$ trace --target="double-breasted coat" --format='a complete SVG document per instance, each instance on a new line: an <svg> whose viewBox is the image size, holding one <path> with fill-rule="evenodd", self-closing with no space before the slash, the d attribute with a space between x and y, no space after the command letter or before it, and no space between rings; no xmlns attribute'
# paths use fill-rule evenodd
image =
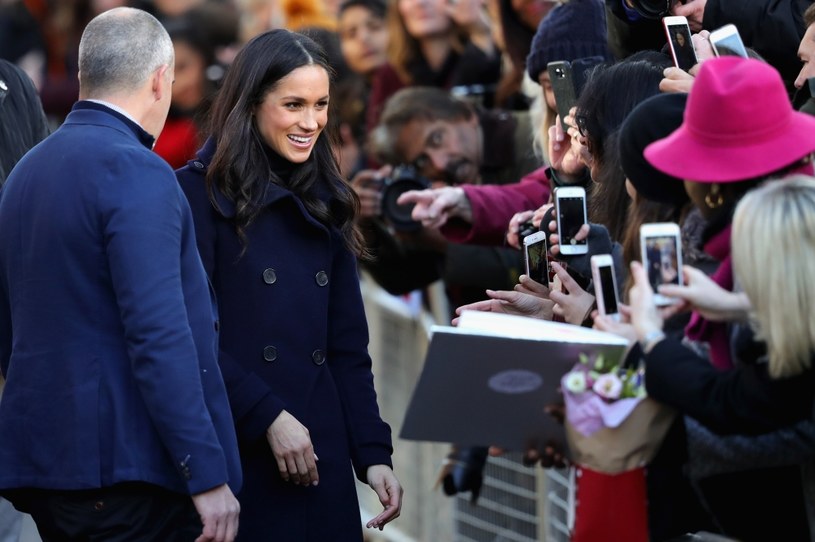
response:
<svg viewBox="0 0 815 542"><path fill-rule="evenodd" d="M205 182L206 169L215 149L210 139L195 159L176 173L192 209L200 254L219 301L221 364L237 430L245 482L239 497L242 509L239 541L353 541L362 539L359 510L351 465L364 482L367 466L391 463L390 427L380 419L367 347L368 335L354 255L346 248L336 228L328 227L311 217L298 197L279 185L270 186L261 215L246 229L247 246L242 245L233 226L234 206L222 193L216 191L217 209L210 201ZM308 429L318 459L319 486L302 487L282 480L264 432L284 408Z"/></svg>

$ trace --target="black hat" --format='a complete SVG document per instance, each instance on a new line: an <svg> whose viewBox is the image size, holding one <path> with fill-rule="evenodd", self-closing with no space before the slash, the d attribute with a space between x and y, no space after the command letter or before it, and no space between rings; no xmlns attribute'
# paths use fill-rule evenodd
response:
<svg viewBox="0 0 815 542"><path fill-rule="evenodd" d="M607 42L607 34L604 3L600 0L572 0L567 3L556 6L542 19L533 38L526 61L528 74L537 83L540 73L546 69L549 62L565 60L572 61L579 58L601 56L606 60L613 60Z"/></svg>
<svg viewBox="0 0 815 542"><path fill-rule="evenodd" d="M640 103L627 117L620 130L619 144L622 169L639 194L648 200L680 206L687 202L688 198L681 180L661 172L649 164L644 157L644 150L649 144L666 137L677 129L682 123L688 94L678 93L669 93L654 96ZM677 160L683 159L677 155Z"/></svg>

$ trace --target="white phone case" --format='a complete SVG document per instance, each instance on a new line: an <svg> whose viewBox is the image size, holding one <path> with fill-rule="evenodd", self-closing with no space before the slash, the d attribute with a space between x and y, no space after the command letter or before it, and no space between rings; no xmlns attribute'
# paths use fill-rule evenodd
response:
<svg viewBox="0 0 815 542"><path fill-rule="evenodd" d="M673 223L651 223L642 225L640 229L640 235L642 262L654 292L654 300L657 305L668 305L680 302L680 300L662 295L656 290L660 284L683 284L681 238L679 226Z"/></svg>
<svg viewBox="0 0 815 542"><path fill-rule="evenodd" d="M562 187L557 189L555 196L555 207L560 253L564 255L573 255L586 254L588 251L588 239L581 242L570 241L564 238L564 233L562 227L562 215L561 200L569 200L580 199L581 202L579 206L582 212L582 224L587 223L586 200L586 195L585 190L581 187ZM567 220L576 220L570 212ZM580 221L580 216L576 218ZM574 212L575 208L570 210Z"/></svg>

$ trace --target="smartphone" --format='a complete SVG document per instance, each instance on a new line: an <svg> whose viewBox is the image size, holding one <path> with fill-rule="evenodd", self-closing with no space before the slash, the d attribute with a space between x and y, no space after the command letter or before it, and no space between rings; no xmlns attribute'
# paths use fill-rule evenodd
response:
<svg viewBox="0 0 815 542"><path fill-rule="evenodd" d="M586 200L585 188L574 186L565 186L556 188L555 195L555 209L560 252L564 255L573 255L586 254L588 250L588 243L586 238L579 242L575 237L582 225L587 223Z"/></svg>
<svg viewBox="0 0 815 542"><path fill-rule="evenodd" d="M640 226L640 235L642 262L648 276L649 281L654 292L655 303L662 306L677 303L677 299L667 297L658 293L658 287L663 284L682 284L682 262L680 228L676 223L648 223Z"/></svg>
<svg viewBox="0 0 815 542"><path fill-rule="evenodd" d="M564 123L564 119L577 102L571 64L567 61L554 61L547 64L547 68L555 97L557 110L560 120L562 130L566 133L567 127Z"/></svg>
<svg viewBox="0 0 815 542"><path fill-rule="evenodd" d="M526 268L526 275L537 282L548 287L550 282L550 270L547 257L547 243L546 239L547 233L542 231L538 231L524 237L524 248Z"/></svg>
<svg viewBox="0 0 815 542"><path fill-rule="evenodd" d="M619 311L619 301L617 284L612 257L610 254L593 255L590 260L596 300L598 311L600 315L607 315L619 320L620 316Z"/></svg>
<svg viewBox="0 0 815 542"><path fill-rule="evenodd" d="M698 62L693 44L691 38L691 32L686 17L682 16L669 16L662 19L663 24L666 34L669 48L675 64L677 67L687 72Z"/></svg>
<svg viewBox="0 0 815 542"><path fill-rule="evenodd" d="M747 52L736 26L731 23L711 32L709 37L714 53L718 56L738 56L744 58L748 58Z"/></svg>

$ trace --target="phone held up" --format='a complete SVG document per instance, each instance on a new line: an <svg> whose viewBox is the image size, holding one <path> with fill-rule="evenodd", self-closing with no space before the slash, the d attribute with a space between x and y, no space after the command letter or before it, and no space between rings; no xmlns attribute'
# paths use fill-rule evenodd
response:
<svg viewBox="0 0 815 542"><path fill-rule="evenodd" d="M669 48L675 65L679 68L687 72L698 62L693 44L691 38L691 32L686 17L682 16L670 16L662 18L663 26L665 30Z"/></svg>
<svg viewBox="0 0 815 542"><path fill-rule="evenodd" d="M577 104L576 93L571 65L569 61L554 61L547 64L547 68L556 102L557 110L560 120L561 128L565 132L567 127L564 123L564 118L568 115L571 108Z"/></svg>
<svg viewBox="0 0 815 542"><path fill-rule="evenodd" d="M713 50L717 57L724 56L738 56L744 58L748 57L747 51L744 45L737 28L731 23L711 32L709 37Z"/></svg>
<svg viewBox="0 0 815 542"><path fill-rule="evenodd" d="M523 241L524 247L526 270L526 275L535 281L545 286L549 287L550 283L550 270L547 255L547 242L546 240L547 232L539 231L526 236Z"/></svg>
<svg viewBox="0 0 815 542"><path fill-rule="evenodd" d="M671 305L679 300L662 295L658 291L659 286L663 284L682 285L682 262L680 230L678 225L673 223L648 223L640 226L640 237L642 262L651 286L655 293L654 298L656 304L660 306Z"/></svg>
<svg viewBox="0 0 815 542"><path fill-rule="evenodd" d="M573 186L556 187L554 198L555 202L555 210L560 253L567 256L584 254L588 252L588 239L577 241L576 236L582 225L587 223L586 200L585 188Z"/></svg>
<svg viewBox="0 0 815 542"><path fill-rule="evenodd" d="M597 306L600 315L608 315L616 320L620 319L618 289L612 256L608 254L593 255L590 260Z"/></svg>

